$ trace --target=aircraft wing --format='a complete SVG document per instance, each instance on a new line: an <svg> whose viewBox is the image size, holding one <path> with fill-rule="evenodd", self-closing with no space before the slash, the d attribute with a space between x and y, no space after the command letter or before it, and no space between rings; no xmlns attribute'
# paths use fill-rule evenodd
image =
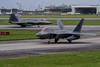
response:
<svg viewBox="0 0 100 67"><path fill-rule="evenodd" d="M78 35L82 35L91 36L96 36L96 34L92 33L83 33L73 32L68 34Z"/></svg>
<svg viewBox="0 0 100 67"><path fill-rule="evenodd" d="M42 19L23 19L20 21L24 22L33 23L51 23L49 21Z"/></svg>
<svg viewBox="0 0 100 67"><path fill-rule="evenodd" d="M57 31L55 32L54 33L54 34L63 35L63 34L68 35L66 34L78 35L91 36L96 36L96 34L92 33L86 33L74 32L62 31Z"/></svg>

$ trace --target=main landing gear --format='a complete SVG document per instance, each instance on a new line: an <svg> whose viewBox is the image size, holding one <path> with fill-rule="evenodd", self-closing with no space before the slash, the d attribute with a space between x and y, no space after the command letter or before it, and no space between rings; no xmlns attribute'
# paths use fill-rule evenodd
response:
<svg viewBox="0 0 100 67"><path fill-rule="evenodd" d="M58 43L58 39L59 41L58 37L57 39L54 39L54 43ZM67 39L68 43L72 43L72 40L68 40ZM49 39L48 42L49 45L51 43L51 39Z"/></svg>
<svg viewBox="0 0 100 67"><path fill-rule="evenodd" d="M53 41L56 43L57 43L59 39L57 38Z"/></svg>
<svg viewBox="0 0 100 67"><path fill-rule="evenodd" d="M54 43L58 43L58 40L60 39L54 39ZM49 39L48 42L49 45L51 43L51 39Z"/></svg>
<svg viewBox="0 0 100 67"><path fill-rule="evenodd" d="M68 40L68 43L72 43L72 40Z"/></svg>

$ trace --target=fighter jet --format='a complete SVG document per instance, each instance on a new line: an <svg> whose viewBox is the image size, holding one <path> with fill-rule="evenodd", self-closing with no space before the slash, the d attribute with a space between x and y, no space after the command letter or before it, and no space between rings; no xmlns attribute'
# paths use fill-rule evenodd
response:
<svg viewBox="0 0 100 67"><path fill-rule="evenodd" d="M9 23L14 24L20 25L22 27L30 26L35 25L39 25L37 26L41 25L45 25L52 24L50 22L45 19L37 19L39 18L35 19L34 18L30 19L22 19L17 16L15 15L17 14L11 14L9 19Z"/></svg>
<svg viewBox="0 0 100 67"><path fill-rule="evenodd" d="M54 41L56 44L59 40L60 39L65 39L69 42L67 43L71 43L73 39L74 40L80 39L80 36L83 35L93 35L94 37L94 34L90 33L81 33L82 26L84 21L84 19L81 19L77 26L75 27L73 31L67 31L62 22L60 21L56 24L58 24L58 28L45 28L41 31L36 34L39 39L49 39L48 43L50 43L50 40L53 39L54 39Z"/></svg>

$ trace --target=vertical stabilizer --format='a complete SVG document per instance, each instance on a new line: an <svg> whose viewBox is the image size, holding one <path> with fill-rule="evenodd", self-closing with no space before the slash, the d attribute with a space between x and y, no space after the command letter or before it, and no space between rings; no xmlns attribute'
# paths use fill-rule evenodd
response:
<svg viewBox="0 0 100 67"><path fill-rule="evenodd" d="M17 16L15 14L11 14L9 19L9 23L16 22L18 22L19 21Z"/></svg>
<svg viewBox="0 0 100 67"><path fill-rule="evenodd" d="M60 29L64 29L64 26L62 22L60 21L62 20L57 20L57 25L58 25Z"/></svg>
<svg viewBox="0 0 100 67"><path fill-rule="evenodd" d="M82 24L83 26L84 19L82 18L79 23L75 28L73 31L74 32L81 32Z"/></svg>

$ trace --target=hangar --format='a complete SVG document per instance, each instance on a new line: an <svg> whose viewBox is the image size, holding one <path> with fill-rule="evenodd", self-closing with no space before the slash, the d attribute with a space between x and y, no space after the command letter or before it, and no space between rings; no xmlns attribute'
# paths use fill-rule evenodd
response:
<svg viewBox="0 0 100 67"><path fill-rule="evenodd" d="M72 6L72 8L71 6L72 10L71 14L98 14L100 11L100 6Z"/></svg>
<svg viewBox="0 0 100 67"><path fill-rule="evenodd" d="M45 11L48 13L52 12L50 13L54 14L52 13L58 13L56 12L60 13L73 14L100 14L100 6L99 5L95 6L94 5L90 6L84 6L76 5L78 6L74 5L70 5L70 6L65 5L63 6L50 6L45 8Z"/></svg>

